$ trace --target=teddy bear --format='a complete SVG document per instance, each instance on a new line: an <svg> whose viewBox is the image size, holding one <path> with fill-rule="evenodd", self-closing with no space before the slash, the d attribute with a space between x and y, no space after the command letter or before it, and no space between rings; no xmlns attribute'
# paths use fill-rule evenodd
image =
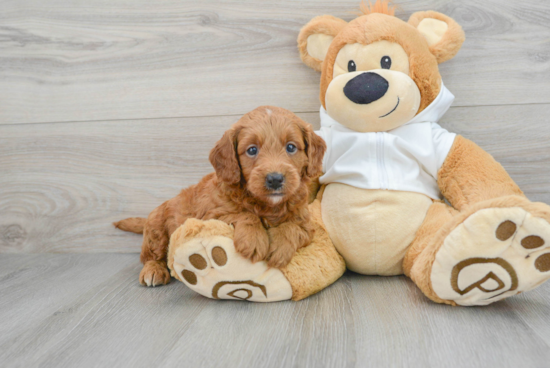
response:
<svg viewBox="0 0 550 368"><path fill-rule="evenodd" d="M466 38L459 24L446 15L433 11L415 12L406 22L394 16L394 7L384 0L378 0L374 5L362 6L362 14L350 22L327 15L314 18L301 29L298 38L298 47L302 61L320 74L321 129L317 132L328 144L319 181L322 186L310 208L317 233L311 244L298 252L287 267L280 270L270 269L262 262L254 264L235 254L228 225L216 243L224 244L226 258L235 262L231 272L224 275L215 272L217 265L210 245L202 246L210 266L206 271L193 270L193 275L201 275L204 288L199 287L198 277L190 275L191 282L180 272L192 267L187 260L193 255L196 238L206 245L217 236L215 231L202 236L189 228L213 226L195 221L182 225L181 234L171 238L169 261L173 275L201 294L211 297L218 282L226 282L223 297L258 301L299 300L323 289L340 277L345 268L364 275L407 275L433 302L465 306L486 305L534 288L550 278L550 206L531 202L494 158L470 140L443 129L438 123L455 98L442 81L438 65L454 57ZM243 288L243 283L258 289Z"/></svg>

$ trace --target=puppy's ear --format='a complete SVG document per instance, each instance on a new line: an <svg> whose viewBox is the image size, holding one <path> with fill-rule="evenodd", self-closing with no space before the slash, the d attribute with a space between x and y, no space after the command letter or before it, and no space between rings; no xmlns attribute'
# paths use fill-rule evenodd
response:
<svg viewBox="0 0 550 368"><path fill-rule="evenodd" d="M298 38L298 47L302 61L308 66L317 71L321 71L321 66L323 61L334 38L348 23L343 20L329 15L319 16L314 18L301 29Z"/></svg>
<svg viewBox="0 0 550 368"><path fill-rule="evenodd" d="M428 43L431 52L440 64L451 59L457 54L465 40L465 35L463 30L459 24L451 18L443 14L433 11L414 12L411 16L408 23L417 29L424 37Z"/></svg>
<svg viewBox="0 0 550 368"><path fill-rule="evenodd" d="M209 159L218 177L223 181L231 185L238 184L241 179L241 172L239 163L237 157L236 146L237 142L236 141L238 133L236 129L232 128L224 133L223 137L217 142L214 148L210 151Z"/></svg>
<svg viewBox="0 0 550 368"><path fill-rule="evenodd" d="M326 149L326 145L323 139L314 132L312 127L308 124L304 124L302 128L306 145L306 154L308 157L308 164L306 168L306 175L311 178L316 178L322 174L323 166L322 168L323 159Z"/></svg>

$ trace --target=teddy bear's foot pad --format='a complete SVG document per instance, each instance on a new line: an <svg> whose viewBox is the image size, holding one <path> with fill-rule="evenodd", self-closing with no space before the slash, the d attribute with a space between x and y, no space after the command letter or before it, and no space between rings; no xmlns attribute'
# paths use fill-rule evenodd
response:
<svg viewBox="0 0 550 368"><path fill-rule="evenodd" d="M546 220L534 216L520 207L511 208L491 208L481 210L468 217L465 221L452 230L437 253L432 267L431 276L433 290L441 299L450 300L464 306L479 305L486 305L513 295L535 288L550 278L550 225Z"/></svg>
<svg viewBox="0 0 550 368"><path fill-rule="evenodd" d="M270 302L291 299L292 291L290 284L280 270L268 267L265 261L253 263L236 252L232 239L220 235L206 238L195 238L178 246L174 254L173 271L176 277L186 284L192 290L204 296L215 299L223 299L242 300L258 302Z"/></svg>

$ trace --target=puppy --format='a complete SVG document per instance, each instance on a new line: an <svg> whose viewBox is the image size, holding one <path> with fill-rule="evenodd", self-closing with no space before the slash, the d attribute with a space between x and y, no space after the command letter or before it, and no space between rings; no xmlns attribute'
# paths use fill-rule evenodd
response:
<svg viewBox="0 0 550 368"><path fill-rule="evenodd" d="M264 106L247 113L223 135L211 151L209 158L216 172L206 176L197 184L182 190L179 195L156 208L147 219L131 218L115 223L118 228L139 233L143 232L144 236L140 260L144 265L139 278L141 284L151 286L169 283L170 279L166 264L167 250L171 234L189 218L207 219L217 219L233 225L235 229L234 241L236 249L240 254L254 262L266 260L271 267L283 267L289 263L297 249L309 244L313 232L307 207L309 190L308 185L321 174L323 157L326 147L324 141L314 133L311 127L291 112L278 107Z"/></svg>

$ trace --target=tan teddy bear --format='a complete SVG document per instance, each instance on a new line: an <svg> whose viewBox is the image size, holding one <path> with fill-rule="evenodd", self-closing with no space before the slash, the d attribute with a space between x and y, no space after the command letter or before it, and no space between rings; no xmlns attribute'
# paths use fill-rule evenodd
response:
<svg viewBox="0 0 550 368"><path fill-rule="evenodd" d="M264 286L278 296L271 300L289 298L289 288L280 286L287 280L294 298L298 300L328 285L342 274L341 260L328 243L324 228L349 269L366 275L408 275L432 301L454 305L485 305L536 287L550 278L550 206L529 201L499 163L474 143L443 129L437 123L455 98L442 82L437 64L453 58L464 42L464 32L453 19L433 11L414 13L407 22L398 19L387 2L378 0L372 7L363 7L364 14L349 22L330 16L318 16L304 26L297 39L300 55L305 64L320 72L321 130L317 133L326 141L328 149L324 159L324 175L319 179L325 186L314 203L315 220L324 242L316 237L310 246L301 249L281 276L265 276ZM183 269L192 267L187 263L195 237L173 238L174 254L182 254L181 259L174 255L173 272L178 278ZM249 274L257 265L241 263L227 280L249 279L258 284L263 284ZM226 276L216 276L201 293L213 297L210 288ZM206 241L206 257L214 258ZM239 297L248 297L250 291L239 291ZM226 253L233 254L228 240ZM263 272L276 272L264 266Z"/></svg>

